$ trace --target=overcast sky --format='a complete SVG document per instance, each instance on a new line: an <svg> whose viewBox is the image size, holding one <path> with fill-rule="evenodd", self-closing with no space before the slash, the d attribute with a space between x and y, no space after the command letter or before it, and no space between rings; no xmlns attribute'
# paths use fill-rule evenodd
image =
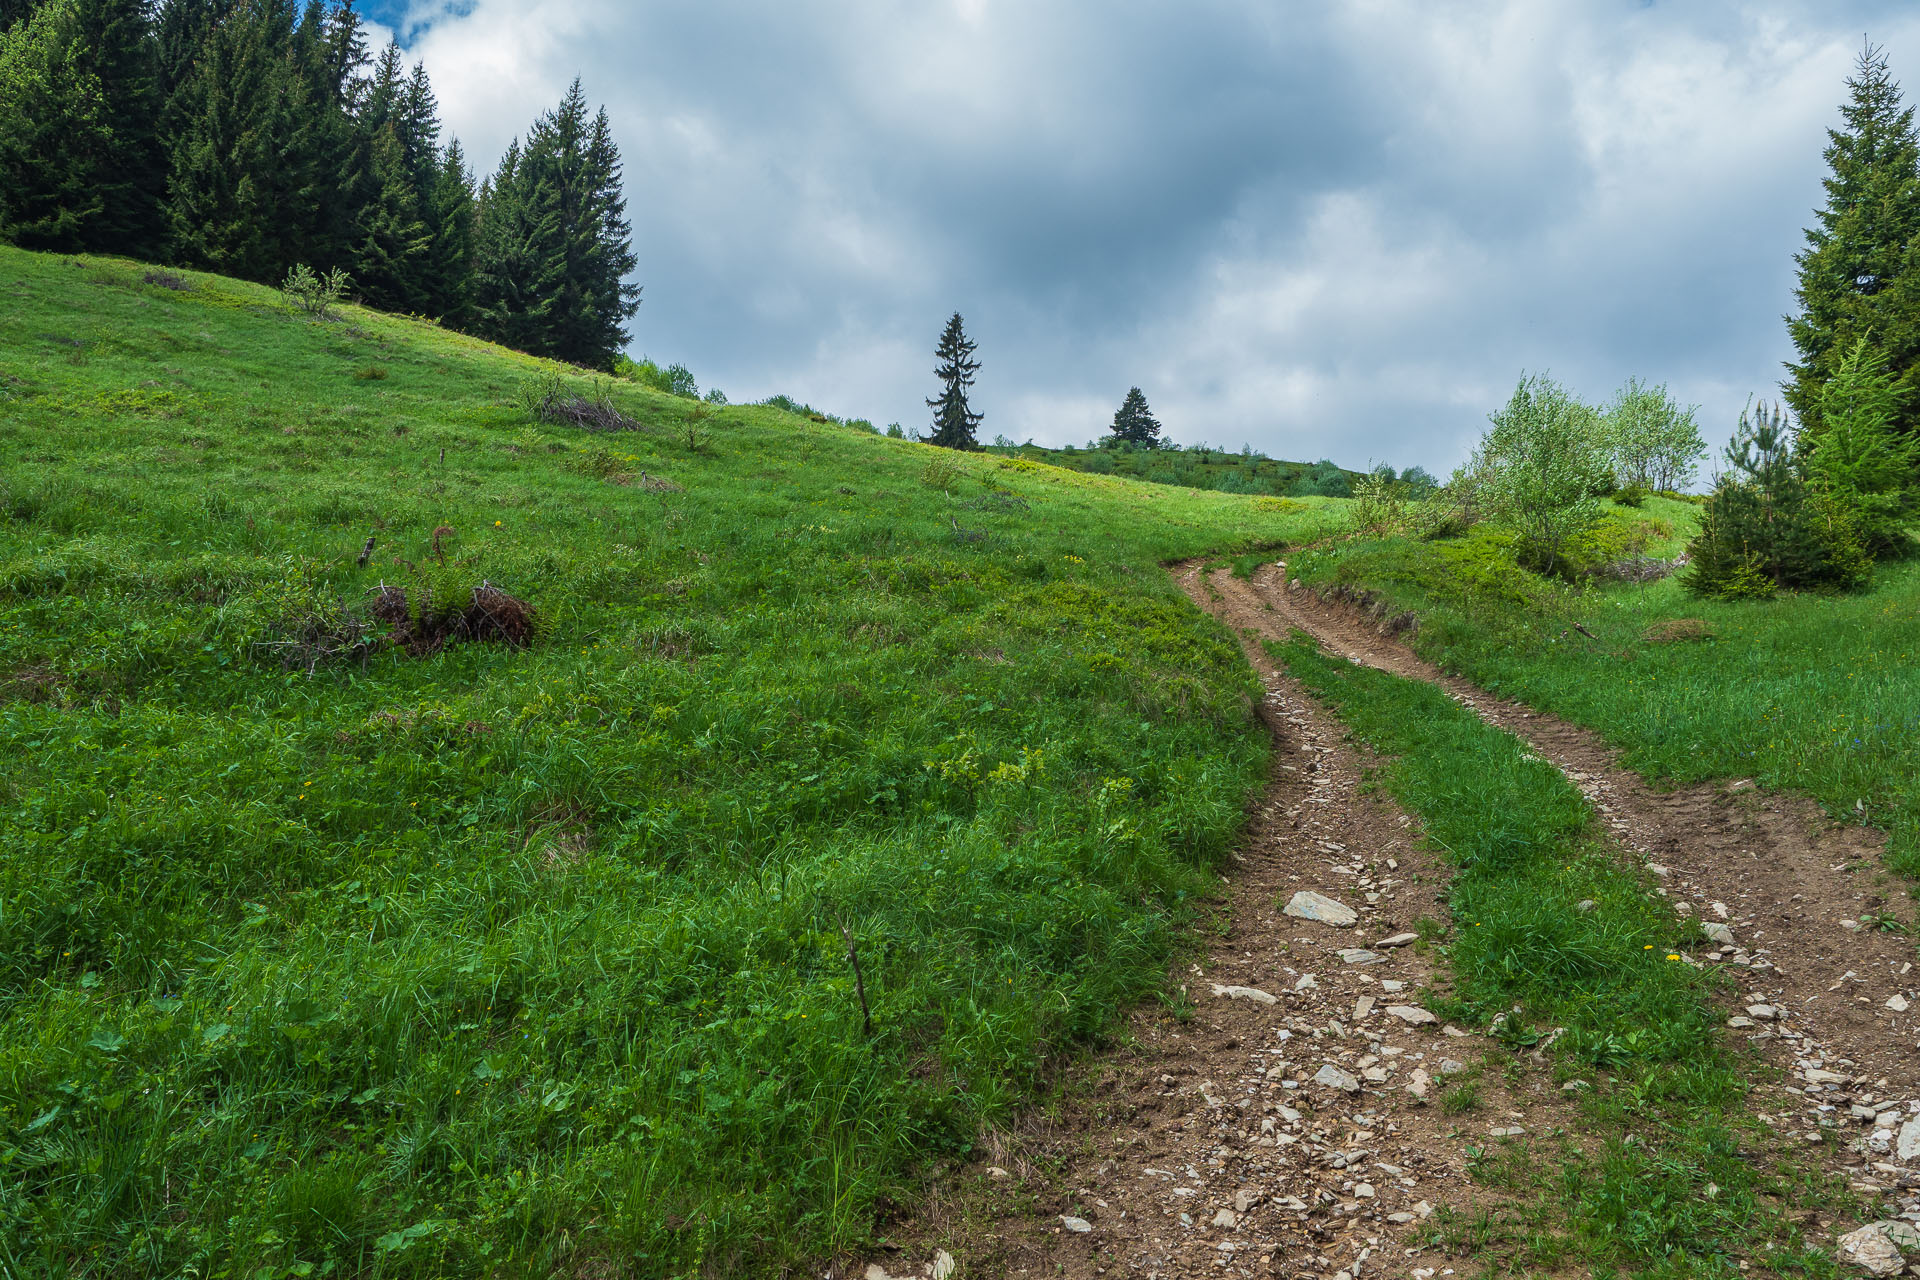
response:
<svg viewBox="0 0 1920 1280"><path fill-rule="evenodd" d="M1184 0L1183 4L1103 0L375 0L360 6L428 65L448 127L481 170L579 75L591 102L606 104L621 148L644 300L631 351L681 363L737 401L783 392L839 414L925 427L935 339L956 308L979 343L982 435L1078 444L1100 435L1129 385L1140 385L1173 438L1359 467L1378 460L1445 473L1461 461L1522 370L1547 370L1596 401L1632 374L1670 384L1718 445L1749 395L1776 393L1800 232L1820 198L1821 151L1864 34L1889 47L1896 76L1920 62L1920 16L1910 4L1815 0L1721 3Z"/></svg>

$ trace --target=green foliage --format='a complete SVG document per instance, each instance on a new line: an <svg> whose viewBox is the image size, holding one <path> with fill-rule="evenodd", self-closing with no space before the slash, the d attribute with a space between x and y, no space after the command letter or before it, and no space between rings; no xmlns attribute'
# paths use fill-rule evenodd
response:
<svg viewBox="0 0 1920 1280"><path fill-rule="evenodd" d="M1478 446L1472 468L1482 476L1478 489L1493 519L1517 533L1516 553L1521 564L1538 572L1563 571L1562 556L1566 544L1600 518L1598 496L1612 489L1600 415L1574 398L1563 386L1541 375L1523 376L1507 406L1490 416L1491 427Z"/></svg>
<svg viewBox="0 0 1920 1280"><path fill-rule="evenodd" d="M1114 1029L1116 1011L1159 986L1174 942L1267 775L1257 689L1234 642L1179 595L1162 562L1324 537L1337 513L1088 477L1011 458L953 453L758 406L731 406L689 451L689 401L616 380L604 392L640 429L591 438L528 424L514 388L557 368L422 324L357 310L350 326L277 323L273 289L204 275L179 293L0 247L9 300L0 315L0 812L0 1251L20 1275L503 1274L777 1275L870 1241L876 1210L914 1195L929 1167L1029 1100L1046 1057ZM485 581L531 603L549 629L528 647L458 643L420 657L389 643L355 657L348 622L367 619L383 585L407 588L407 625L457 604ZM864 1037L840 921L857 942L875 1034ZM932 457L953 465L952 504L917 483ZM50 360L51 333L85 343L85 361ZM347 650L308 666L284 641ZM387 380L351 377L377 358Z"/></svg>
<svg viewBox="0 0 1920 1280"><path fill-rule="evenodd" d="M1782 409L1764 404L1744 412L1725 454L1729 467L1704 506L1699 534L1688 548L1689 564L1681 581L1695 594L1718 599L1761 598L1781 588L1857 589L1868 584L1872 567L1850 505L1828 490L1809 494L1795 450L1794 428ZM1761 591L1759 579L1771 584L1771 590Z"/></svg>
<svg viewBox="0 0 1920 1280"><path fill-rule="evenodd" d="M1820 391L1818 429L1807 432L1803 445L1809 482L1855 515L1863 548L1874 557L1902 554L1911 548L1912 538L1907 528L1920 460L1920 445L1897 430L1906 390L1894 381L1885 358L1862 337L1855 341Z"/></svg>
<svg viewBox="0 0 1920 1280"><path fill-rule="evenodd" d="M609 370L630 336L624 325L638 310L641 290L624 279L638 265L630 244L619 157L604 108L589 120L585 96L577 78L559 105L536 120L524 143L511 143L492 179L482 186L477 202L473 324L476 332L520 350L595 369Z"/></svg>
<svg viewBox="0 0 1920 1280"><path fill-rule="evenodd" d="M1137 386L1129 389L1120 407L1116 410L1111 426L1110 440L1150 449L1158 447L1162 427L1152 414L1142 391Z"/></svg>
<svg viewBox="0 0 1920 1280"><path fill-rule="evenodd" d="M938 447L961 450L977 449L976 430L983 416L970 409L966 392L973 384L980 365L973 357L977 345L966 337L961 316L956 311L947 324L936 349L937 366L934 374L943 382L942 394L925 402L935 410L932 434L926 439Z"/></svg>
<svg viewBox="0 0 1920 1280"><path fill-rule="evenodd" d="M1635 377L1622 387L1606 410L1600 431L1616 484L1627 494L1683 490L1693 482L1698 461L1707 450L1695 419L1698 406L1680 407L1668 394L1665 386L1647 386Z"/></svg>
<svg viewBox="0 0 1920 1280"><path fill-rule="evenodd" d="M647 356L636 362L624 355L615 356L613 366L615 375L664 393L690 399L701 399L700 392L694 377L684 364L675 363L664 368ZM709 392L707 399L712 403L724 406L727 402L725 396L716 389Z"/></svg>
<svg viewBox="0 0 1920 1280"><path fill-rule="evenodd" d="M1828 130L1826 201L1806 234L1806 248L1796 256L1798 312L1788 320L1798 359L1789 365L1784 397L1803 423L1818 435L1824 388L1858 340L1871 334L1895 382L1907 391L1898 419L1902 433L1913 438L1920 401L1910 394L1920 370L1920 222L1920 138L1916 137L1912 108L1903 103L1900 87L1892 78L1883 48L1866 46L1848 83L1849 99L1841 108L1842 128Z"/></svg>
<svg viewBox="0 0 1920 1280"><path fill-rule="evenodd" d="M283 305L290 311L298 311L317 319L329 319L351 285L351 277L337 267L323 274L317 273L305 263L297 263L289 271L280 288Z"/></svg>

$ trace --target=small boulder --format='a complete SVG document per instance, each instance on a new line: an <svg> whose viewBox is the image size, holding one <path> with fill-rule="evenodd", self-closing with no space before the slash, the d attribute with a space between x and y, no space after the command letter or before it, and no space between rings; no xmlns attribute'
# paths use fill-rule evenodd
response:
<svg viewBox="0 0 1920 1280"><path fill-rule="evenodd" d="M1331 898L1313 891L1302 890L1295 893L1283 909L1285 915L1327 924L1337 927L1351 927L1359 921L1358 913L1353 909Z"/></svg>
<svg viewBox="0 0 1920 1280"><path fill-rule="evenodd" d="M1896 1224L1889 1222L1873 1222L1839 1237L1837 1243L1839 1257L1873 1275L1898 1275L1905 1267L1905 1259L1901 1250L1890 1236L1887 1228Z"/></svg>
<svg viewBox="0 0 1920 1280"><path fill-rule="evenodd" d="M1369 965L1382 962L1384 957L1370 950L1355 948L1341 949L1338 953L1343 962L1352 965Z"/></svg>
<svg viewBox="0 0 1920 1280"><path fill-rule="evenodd" d="M1059 1215L1063 1226L1068 1232L1077 1233L1090 1233L1093 1225L1085 1219L1070 1215Z"/></svg>
<svg viewBox="0 0 1920 1280"><path fill-rule="evenodd" d="M1735 937L1730 927L1725 924L1716 921L1702 924L1702 930L1708 938L1720 944L1729 945L1735 945Z"/></svg>
<svg viewBox="0 0 1920 1280"><path fill-rule="evenodd" d="M1237 1000L1246 1000L1271 1005L1277 1003L1277 998L1263 990L1245 986L1212 984L1212 995Z"/></svg>
<svg viewBox="0 0 1920 1280"><path fill-rule="evenodd" d="M1907 1121L1899 1130L1895 1145L1895 1154L1901 1162L1911 1161L1920 1156L1920 1116Z"/></svg>
<svg viewBox="0 0 1920 1280"><path fill-rule="evenodd" d="M1401 932L1380 940L1373 945L1381 949L1389 949L1407 946L1418 941L1419 934L1409 932Z"/></svg>
<svg viewBox="0 0 1920 1280"><path fill-rule="evenodd" d="M1358 1092L1361 1084L1354 1076L1331 1063L1325 1063L1312 1078L1314 1083L1352 1093Z"/></svg>
<svg viewBox="0 0 1920 1280"><path fill-rule="evenodd" d="M1408 1005L1389 1005L1384 1009L1387 1014L1411 1025L1424 1025L1436 1023L1438 1019L1435 1015L1421 1007Z"/></svg>

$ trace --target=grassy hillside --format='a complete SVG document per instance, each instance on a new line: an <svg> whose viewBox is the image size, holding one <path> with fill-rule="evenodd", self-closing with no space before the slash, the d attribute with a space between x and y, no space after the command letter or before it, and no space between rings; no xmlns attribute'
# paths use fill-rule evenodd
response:
<svg viewBox="0 0 1920 1280"><path fill-rule="evenodd" d="M1889 830L1891 865L1909 876L1920 876L1920 685L1911 676L1920 648L1920 563L1880 565L1872 591L1848 596L1791 595L1767 602L1718 602L1693 599L1673 579L1572 589L1515 569L1483 533L1464 538L1343 543L1291 558L1288 569L1310 582L1362 584L1421 614L1416 646L1429 657L1497 691L1594 727L1625 749L1627 763L1641 772L1686 782L1719 777L1755 777L1766 786L1808 790L1833 812ZM1649 555L1676 555L1695 526L1696 506L1655 497L1643 511L1616 510L1612 520L1654 525Z"/></svg>
<svg viewBox="0 0 1920 1280"><path fill-rule="evenodd" d="M1205 886L1265 763L1251 676L1230 640L1176 594L1161 560L1314 538L1337 518L1326 506L1132 485L1009 458L962 457L760 407L695 420L691 402L620 384L610 394L641 429L597 436L529 422L519 391L550 367L454 334L350 308L331 323L287 314L272 291L196 274L169 288L131 264L0 252L0 1158L0 1268L14 1274L399 1275L763 1272L861 1237L880 1201L1021 1096L1037 1063L1155 985L1185 900ZM464 605L483 581L527 601L541 618L532 647L476 642L410 653L370 608L382 583L438 608Z"/></svg>

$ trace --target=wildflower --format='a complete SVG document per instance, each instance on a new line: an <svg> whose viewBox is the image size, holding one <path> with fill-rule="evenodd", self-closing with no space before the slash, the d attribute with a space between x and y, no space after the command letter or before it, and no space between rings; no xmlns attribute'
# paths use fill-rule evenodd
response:
<svg viewBox="0 0 1920 1280"><path fill-rule="evenodd" d="M1670 961L1677 961L1681 959L1680 955L1673 953L1669 953L1666 958Z"/></svg>

